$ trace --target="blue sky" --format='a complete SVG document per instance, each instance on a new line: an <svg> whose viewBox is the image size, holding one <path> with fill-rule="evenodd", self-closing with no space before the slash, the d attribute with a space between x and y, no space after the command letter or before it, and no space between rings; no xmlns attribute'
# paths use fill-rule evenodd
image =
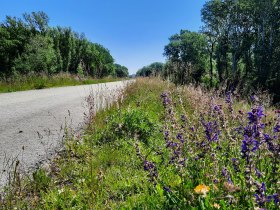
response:
<svg viewBox="0 0 280 210"><path fill-rule="evenodd" d="M6 15L20 17L24 12L43 11L50 15L50 26L70 26L74 31L83 32L90 41L99 43L110 50L117 63L127 66L131 74L136 72L140 68L153 62L158 61L164 62L163 51L164 46L169 43L167 38L183 29L198 31L201 25L200 10L206 1L204 0L0 0L0 20L3 21Z"/></svg>

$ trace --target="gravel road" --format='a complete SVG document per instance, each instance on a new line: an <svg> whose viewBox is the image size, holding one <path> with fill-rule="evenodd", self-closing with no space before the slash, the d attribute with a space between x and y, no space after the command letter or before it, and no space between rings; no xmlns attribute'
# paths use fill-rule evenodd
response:
<svg viewBox="0 0 280 210"><path fill-rule="evenodd" d="M7 180L7 172L13 162L18 159L23 170L27 170L34 167L57 149L59 148L64 132L65 124L73 129L79 129L84 121L84 113L88 112L87 104L85 99L91 94L94 96L96 109L103 108L114 100L120 92L130 81L125 82L115 82L92 85L87 85L36 90L0 94L0 173L0 185L3 185Z"/></svg>

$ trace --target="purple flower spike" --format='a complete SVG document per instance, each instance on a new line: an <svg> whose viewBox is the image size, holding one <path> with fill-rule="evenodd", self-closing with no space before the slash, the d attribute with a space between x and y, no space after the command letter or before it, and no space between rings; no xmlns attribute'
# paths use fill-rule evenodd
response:
<svg viewBox="0 0 280 210"><path fill-rule="evenodd" d="M280 132L280 124L277 124L274 128L273 130L275 134L276 133Z"/></svg>
<svg viewBox="0 0 280 210"><path fill-rule="evenodd" d="M165 191L170 193L171 191L172 190L168 187L164 186L163 188L164 190Z"/></svg>
<svg viewBox="0 0 280 210"><path fill-rule="evenodd" d="M181 115L181 120L182 122L186 122L186 116L185 115Z"/></svg>
<svg viewBox="0 0 280 210"><path fill-rule="evenodd" d="M262 173L256 168L255 169L256 174L259 179L262 177Z"/></svg>
<svg viewBox="0 0 280 210"><path fill-rule="evenodd" d="M177 135L177 139L182 143L184 143L183 137L182 133L180 133Z"/></svg>
<svg viewBox="0 0 280 210"><path fill-rule="evenodd" d="M165 108L171 103L171 101L168 97L168 93L165 92L161 94L161 98L163 99L163 104Z"/></svg>

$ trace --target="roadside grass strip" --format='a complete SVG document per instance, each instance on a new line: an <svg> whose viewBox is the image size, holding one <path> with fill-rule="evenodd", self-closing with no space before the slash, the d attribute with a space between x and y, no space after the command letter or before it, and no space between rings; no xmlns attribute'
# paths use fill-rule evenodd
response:
<svg viewBox="0 0 280 210"><path fill-rule="evenodd" d="M76 75L74 75L63 73L54 75L38 74L31 74L26 76L22 76L18 78L11 78L4 80L5 79L0 79L0 93L14 92L19 91L50 88L55 87L62 87L69 86L84 85L111 82L123 80L124 79L118 78L109 77L98 79L94 79L90 77L83 77Z"/></svg>

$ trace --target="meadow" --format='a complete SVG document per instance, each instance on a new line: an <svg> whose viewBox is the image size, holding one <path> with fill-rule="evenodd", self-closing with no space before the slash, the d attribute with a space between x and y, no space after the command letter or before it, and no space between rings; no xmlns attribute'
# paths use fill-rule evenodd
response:
<svg viewBox="0 0 280 210"><path fill-rule="evenodd" d="M87 128L83 133L75 134L66 131L65 149L57 155L49 166L38 170L33 173L32 177L23 179L15 173L14 182L7 187L0 198L0 208L5 209L162 209L279 209L280 184L279 180L280 172L279 166L280 156L280 110L269 106L269 100L263 96L252 96L247 100L239 98L237 94L230 92L206 92L199 87L187 86L176 86L172 83L155 79L138 79L123 92L119 101L106 109L97 113L91 112L94 106L94 99L89 97L89 112Z"/></svg>

